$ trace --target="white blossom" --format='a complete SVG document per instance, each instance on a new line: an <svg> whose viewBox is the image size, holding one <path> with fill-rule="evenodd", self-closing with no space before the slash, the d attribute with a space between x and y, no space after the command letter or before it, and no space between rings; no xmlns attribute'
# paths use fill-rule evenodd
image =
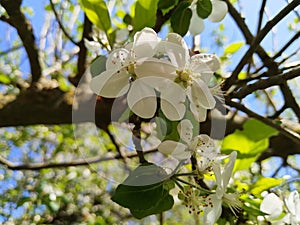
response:
<svg viewBox="0 0 300 225"><path fill-rule="evenodd" d="M238 198L238 193L227 193L227 187L232 174L237 154L236 152L232 152L229 156L229 161L225 166L222 172L220 164L214 163L213 166L213 170L215 175L217 187L215 193L208 196L208 207L204 208L203 223L205 225L213 225L218 219L221 215L222 211L222 204L225 203L235 214L235 210L237 210L241 207L241 203Z"/></svg>
<svg viewBox="0 0 300 225"><path fill-rule="evenodd" d="M193 126L189 119L184 119L178 124L177 129L182 142L178 142L171 140L167 140L163 142L158 146L158 150L166 155L170 155L179 160L185 160L190 158L193 153L197 153L207 158L213 157L211 152L214 152L214 145L212 139L208 135L202 134L193 137Z"/></svg>
<svg viewBox="0 0 300 225"><path fill-rule="evenodd" d="M160 92L161 104L161 109L169 120L179 120L183 118L185 111L184 101L186 97L184 91L180 86L168 78L173 71L173 66L163 59L153 58L157 52L157 48L160 41L155 31L149 28L144 28L142 31L135 34L133 43L129 43L125 48L117 49L110 53L106 63L106 70L99 75L93 78L90 86L93 91L98 95L109 98L114 98L119 97L127 93L127 99L130 109L137 115L143 118L152 118L157 110L157 100L156 91Z"/></svg>

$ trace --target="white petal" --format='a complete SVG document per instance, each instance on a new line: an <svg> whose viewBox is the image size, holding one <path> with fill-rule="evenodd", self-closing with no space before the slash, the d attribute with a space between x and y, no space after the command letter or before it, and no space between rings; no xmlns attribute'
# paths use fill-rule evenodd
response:
<svg viewBox="0 0 300 225"><path fill-rule="evenodd" d="M299 215L300 211L300 202L299 195L297 191L294 191L290 193L288 198L286 199L285 200L286 206L289 212L294 215Z"/></svg>
<svg viewBox="0 0 300 225"><path fill-rule="evenodd" d="M156 95L154 89L148 85L142 80L144 79L136 79L131 85L131 87L128 93L127 98L129 108L137 115L143 118L152 118L154 115L156 111L157 106Z"/></svg>
<svg viewBox="0 0 300 225"><path fill-rule="evenodd" d="M189 51L188 47L185 41L182 37L182 36L176 33L169 33L166 38L166 41L172 43L176 44L182 47L187 51Z"/></svg>
<svg viewBox="0 0 300 225"><path fill-rule="evenodd" d="M195 119L199 122L204 122L206 120L207 114L207 109L195 104L191 99L189 96L190 96L192 95L188 95L188 96L191 102L190 103L190 109Z"/></svg>
<svg viewBox="0 0 300 225"><path fill-rule="evenodd" d="M205 63L209 68L212 72L213 72L217 71L220 67L220 61L218 57L214 54L211 54L201 53L196 55L195 55L190 59L192 60L196 60L196 63L200 63L198 62L201 61Z"/></svg>
<svg viewBox="0 0 300 225"><path fill-rule="evenodd" d="M212 4L212 11L210 15L208 17L209 20L213 22L220 22L226 15L228 11L228 7L226 3L224 1L216 0L211 0Z"/></svg>
<svg viewBox="0 0 300 225"><path fill-rule="evenodd" d="M166 53L169 59L173 65L179 69L183 69L185 65L188 61L190 57L189 54L189 50L175 42L174 44L173 40L174 41L173 39L172 42L167 41L161 41L161 43L159 45L159 49L162 53Z"/></svg>
<svg viewBox="0 0 300 225"><path fill-rule="evenodd" d="M153 56L158 43L159 43L159 40L156 33L153 29L149 28L144 28L144 29L134 35L133 50L136 57L137 58L145 58Z"/></svg>
<svg viewBox="0 0 300 225"><path fill-rule="evenodd" d="M160 91L161 109L167 118L172 121L181 120L183 117L185 113L186 108L184 102L185 104L186 95L184 89L180 86L172 81L168 80L165 80L170 82L165 82L166 85L159 90Z"/></svg>
<svg viewBox="0 0 300 225"><path fill-rule="evenodd" d="M132 61L130 54L130 53L127 49L123 48L119 49L117 49L111 52L108 57L106 63L106 70L114 70L116 71L121 69L130 64L128 63L131 61Z"/></svg>
<svg viewBox="0 0 300 225"><path fill-rule="evenodd" d="M212 207L209 206L204 209L203 221L203 225L214 225L217 220L218 220L221 215L222 211L222 201L216 197L217 196L213 194L208 197L211 198L211 201L213 205Z"/></svg>
<svg viewBox="0 0 300 225"><path fill-rule="evenodd" d="M93 92L98 95L109 98L114 98L119 97L123 95L128 91L129 87L129 75L124 71L117 73L113 71L108 70L95 77L91 80L90 87Z"/></svg>
<svg viewBox="0 0 300 225"><path fill-rule="evenodd" d="M215 106L216 102L208 86L200 79L193 79L193 83L191 85L191 98L193 98L189 100L193 101L196 106L196 107L201 106L204 108L209 109L213 109Z"/></svg>
<svg viewBox="0 0 300 225"><path fill-rule="evenodd" d="M134 38L134 43L137 44L146 42L150 41L157 42L158 40L157 33L152 29L147 27L145 28L140 31L135 33Z"/></svg>
<svg viewBox="0 0 300 225"><path fill-rule="evenodd" d="M237 155L237 154L234 150L229 156L229 160L227 164L225 165L224 170L222 174L223 184L225 188L227 186L232 175L233 170L235 163Z"/></svg>
<svg viewBox="0 0 300 225"><path fill-rule="evenodd" d="M269 193L271 194L266 195L263 200L260 206L260 210L265 213L269 214L271 217L272 218L276 218L281 214L282 210L283 203L281 199L276 195L273 193Z"/></svg>
<svg viewBox="0 0 300 225"><path fill-rule="evenodd" d="M203 32L204 28L205 28L203 19L198 16L196 10L196 8L193 8L192 11L192 17L190 21L189 30L189 31L191 34L191 35L195 36Z"/></svg>
<svg viewBox="0 0 300 225"><path fill-rule="evenodd" d="M179 134L181 139L188 144L192 142L191 141L193 137L193 126L190 120L186 119L185 119L181 121L180 122L177 127L177 130Z"/></svg>
<svg viewBox="0 0 300 225"><path fill-rule="evenodd" d="M138 78L144 77L148 77L153 76L165 78L169 79L174 80L176 76L176 67L174 66L169 62L165 60L161 60L153 58L136 65L135 72L137 74Z"/></svg>
<svg viewBox="0 0 300 225"><path fill-rule="evenodd" d="M211 139L208 135L204 134L202 134L197 136L198 140L199 142L200 140L200 144L197 149L201 150L202 151L202 155L209 154L216 149L215 148L215 147L213 139Z"/></svg>
<svg viewBox="0 0 300 225"><path fill-rule="evenodd" d="M187 151L187 146L181 143L169 140L162 142L158 147L158 151L159 151L164 154L168 155L172 155L175 158L179 160L184 160L188 159L191 155L191 152Z"/></svg>

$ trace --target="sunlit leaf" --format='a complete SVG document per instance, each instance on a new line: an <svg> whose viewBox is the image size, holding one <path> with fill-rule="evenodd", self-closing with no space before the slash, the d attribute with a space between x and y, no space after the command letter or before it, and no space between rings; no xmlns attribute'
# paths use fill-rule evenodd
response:
<svg viewBox="0 0 300 225"><path fill-rule="evenodd" d="M104 0L81 0L81 3L83 7L83 9L90 21L94 24L101 30L105 31L107 33L111 27L111 22L110 17L106 4Z"/></svg>
<svg viewBox="0 0 300 225"><path fill-rule="evenodd" d="M240 170L249 169L250 165L254 162L261 152L267 148L269 144L268 138L278 133L278 131L271 127L257 120L253 119L248 119L250 120L246 121L243 127L243 130L237 130L233 133L225 137L222 143L222 151L227 153L231 151L237 151L238 153L235 170Z"/></svg>
<svg viewBox="0 0 300 225"><path fill-rule="evenodd" d="M230 44L225 48L224 53L225 54L234 54L236 52L245 44L244 41L237 41L239 42L235 42Z"/></svg>
<svg viewBox="0 0 300 225"><path fill-rule="evenodd" d="M154 26L156 19L156 13L158 0L138 0L136 3L135 7L135 11L134 16L132 23L134 27L134 31L135 29L137 31L142 29L145 27L150 27Z"/></svg>
<svg viewBox="0 0 300 225"><path fill-rule="evenodd" d="M262 177L252 185L250 189L250 192L254 195L258 197L260 197L260 194L264 191L277 186L281 184L283 181L283 179L276 178L272 178Z"/></svg>

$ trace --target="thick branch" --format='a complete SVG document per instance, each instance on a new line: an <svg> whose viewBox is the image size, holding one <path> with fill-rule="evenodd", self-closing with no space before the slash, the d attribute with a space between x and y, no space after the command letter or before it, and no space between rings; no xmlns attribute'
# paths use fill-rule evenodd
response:
<svg viewBox="0 0 300 225"><path fill-rule="evenodd" d="M84 40L85 39L91 40L92 30L92 24L85 14L84 21L82 38L78 45L80 49L78 53L77 68L77 75L74 77L70 77L69 80L76 86L77 86L81 78L85 72L87 68L86 55L87 57L87 48L85 47Z"/></svg>
<svg viewBox="0 0 300 225"><path fill-rule="evenodd" d="M42 73L41 65L40 62L39 58L38 49L35 43L35 39L32 26L30 22L29 22L21 11L20 6L22 1L0 0L0 4L5 8L9 17L5 20L12 26L15 27L21 40L22 40L24 46L29 59L30 66L32 78L31 83L34 83L38 81Z"/></svg>

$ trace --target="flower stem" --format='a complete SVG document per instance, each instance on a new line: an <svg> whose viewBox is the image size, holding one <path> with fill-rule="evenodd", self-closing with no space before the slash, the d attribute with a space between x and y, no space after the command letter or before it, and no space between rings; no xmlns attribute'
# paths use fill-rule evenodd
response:
<svg viewBox="0 0 300 225"><path fill-rule="evenodd" d="M141 122L138 116L134 116L133 121L134 125L133 132L133 142L135 146L135 147L139 160L140 163L143 163L147 162L147 161L144 156L143 150L141 144Z"/></svg>

